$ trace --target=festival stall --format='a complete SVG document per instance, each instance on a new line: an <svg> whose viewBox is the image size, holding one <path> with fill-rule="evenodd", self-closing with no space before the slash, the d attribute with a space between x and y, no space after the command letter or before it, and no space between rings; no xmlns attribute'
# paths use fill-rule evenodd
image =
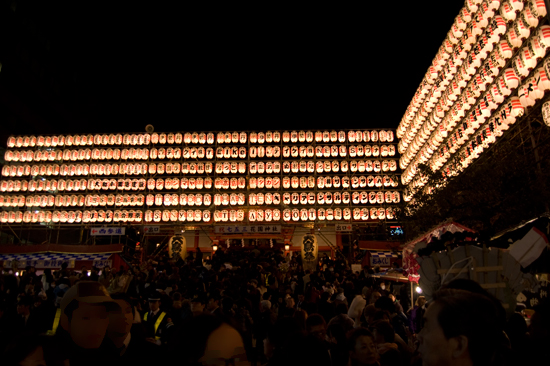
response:
<svg viewBox="0 0 550 366"><path fill-rule="evenodd" d="M415 239L405 244L403 248L403 263L404 273L408 276L409 281L418 283L420 278L418 271L420 267L417 260L418 256L418 249L426 247L432 240L441 238L447 232L453 233L466 231L467 232L474 233L474 231L458 223L449 220L449 221L441 223Z"/></svg>
<svg viewBox="0 0 550 366"><path fill-rule="evenodd" d="M547 297L547 289L541 287L541 273L548 273L549 246L547 237L550 231L550 219L545 215L499 234L484 245L477 242L472 230L454 222L444 223L418 238L406 244L404 251L404 268L411 280L416 280L428 301L440 287L455 279L472 279L491 294L500 300L505 308L514 311L518 301L528 301L526 294L538 294L543 297ZM531 305L536 305L539 299L534 299ZM547 286L547 280L542 285Z"/></svg>

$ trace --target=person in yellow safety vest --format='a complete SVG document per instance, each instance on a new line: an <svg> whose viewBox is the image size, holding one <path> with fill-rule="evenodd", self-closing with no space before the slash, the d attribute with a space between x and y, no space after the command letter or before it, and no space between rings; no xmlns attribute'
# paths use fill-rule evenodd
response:
<svg viewBox="0 0 550 366"><path fill-rule="evenodd" d="M163 333L170 324L169 318L166 312L160 310L161 302L161 296L159 292L154 292L148 297L149 310L143 314L143 321L146 339L150 342L160 345L162 340Z"/></svg>

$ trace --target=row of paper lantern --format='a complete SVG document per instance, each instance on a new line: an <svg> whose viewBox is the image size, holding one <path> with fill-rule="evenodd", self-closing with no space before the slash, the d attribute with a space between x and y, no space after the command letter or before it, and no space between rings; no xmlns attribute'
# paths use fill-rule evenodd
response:
<svg viewBox="0 0 550 366"><path fill-rule="evenodd" d="M485 89L486 83L491 83L507 60L512 56L512 49L506 40L499 43L494 51L492 43L488 42L478 43L471 51L467 59L472 65L467 67L468 63L463 64L461 69L456 74L440 98L434 99L432 104L426 104L425 112L418 115L412 127L416 132L404 135L399 144L399 151L409 158L415 155L441 121L447 111L454 105L458 113L453 117L457 118L461 116ZM499 37L506 29L504 22L501 18L502 27L501 32L495 33ZM492 50L493 52L481 68L477 69ZM482 42L487 38L481 37ZM474 76L477 70L480 71ZM438 104L434 103L439 100Z"/></svg>
<svg viewBox="0 0 550 366"><path fill-rule="evenodd" d="M65 179L15 180L6 180L0 181L0 192L69 191L104 190L131 190L135 191L147 189L151 190L172 189L210 189L214 185L216 189L246 189L246 181L245 177L221 178L202 177L192 178L174 178L124 179ZM333 176L315 177L311 176L305 177L282 177L283 188L297 187L312 188L316 187L321 189L335 187L351 188L374 187L398 187L398 181L396 176L371 176Z"/></svg>
<svg viewBox="0 0 550 366"><path fill-rule="evenodd" d="M39 210L41 211L1 211L0 216L0 223L70 223L121 222L204 222L211 222L211 212L207 210L148 210L144 212L140 210L119 210L49 211ZM381 220L394 218L394 208L380 208L356 208L352 210L348 208L290 209L284 209L281 213L280 209L251 209L246 212L242 210L214 210L214 222L237 222L244 221L246 216L249 222L276 221L285 221L346 220Z"/></svg>
<svg viewBox="0 0 550 366"><path fill-rule="evenodd" d="M491 43L495 43L506 28L506 22L512 23L516 18L516 13L521 23L517 23L515 28L525 33L525 25L536 28L539 19L543 18L546 14L546 9L544 1L528 1L528 6L524 9L522 1L504 2L500 8L501 17L495 16L492 22L487 21L493 16L499 1L483 3L483 8L475 9L480 11L476 14L474 21L470 24L472 9L465 6L458 15L447 37L433 61L428 73L417 91L397 132L399 138L402 138L408 122L411 122L421 104L424 97L429 94L430 85L435 83L434 77L440 77L437 72L442 73L449 78L449 71L453 71L456 66L461 64L464 57L464 52L469 50L470 45L474 42L476 36L482 34L481 40L487 39ZM517 41L516 32L508 35L509 40ZM444 67L451 68L445 71Z"/></svg>
<svg viewBox="0 0 550 366"><path fill-rule="evenodd" d="M168 206L172 205L209 206L213 203L217 206L226 205L244 205L248 196L248 205L279 205L281 201L281 193L252 193L247 195L243 193L221 194L202 194L195 194L116 194L62 195L31 195L27 196L19 195L0 195L0 207L75 207L108 206L146 206L159 205ZM399 191L343 192L286 192L282 194L282 202L286 205L343 204L363 204L400 203L400 195Z"/></svg>
<svg viewBox="0 0 550 366"><path fill-rule="evenodd" d="M462 144L459 152L455 154L458 158L458 162L450 162L450 164L446 164L450 157L445 154L439 159L433 159L433 167L436 171L442 168L443 172L446 176L452 176L456 175L465 168L469 166L472 162L480 156L482 152L508 129L515 121L515 120L523 115L524 106L520 99L516 97L512 97L507 103L499 108L488 121L466 144ZM507 113L511 110L510 114Z"/></svg>
<svg viewBox="0 0 550 366"><path fill-rule="evenodd" d="M499 47L505 44L510 52L503 57L497 56L501 54L498 49L494 53L498 58L490 58L478 74L474 76L466 76L460 79L466 81L470 80L469 84L458 84L455 79L451 85L453 86L451 94L447 93L439 100L439 103L433 112L430 108L431 115L424 119L413 139L411 133L405 137L400 141L399 148L403 155L401 160L406 166L426 142L432 133L441 123L446 112L451 109L451 113L446 113L453 117L453 121L462 116L478 98L482 90L487 82L492 82L493 78L497 75L506 58L511 56L511 50L508 46L506 41L502 41ZM482 58L478 56L478 60ZM450 108L454 105L453 109Z"/></svg>
<svg viewBox="0 0 550 366"><path fill-rule="evenodd" d="M36 180L26 181L10 180L0 182L0 192L25 191L62 191L95 190L140 190L187 189L211 189L213 184L216 189L245 189L247 186L245 177L234 178L224 178L199 177L195 178L172 178L126 179L117 179L45 180ZM286 176L282 178L283 188L312 188L316 186L321 189L335 187L352 188L375 187L398 187L397 177L393 176L358 176L346 177L334 176L316 177L312 176L292 177ZM281 180L277 177L250 177L248 188L261 188L265 186L272 188L279 188Z"/></svg>
<svg viewBox="0 0 550 366"><path fill-rule="evenodd" d="M188 132L183 134L179 133L112 134L41 136L9 136L7 143L7 147L36 147L79 146L104 145L131 145L168 144L214 144L215 140L218 144L229 143L247 143L248 136L247 132L218 132L215 137L214 132ZM346 137L348 142L392 142L395 134L390 130L352 131L336 131L284 131L250 132L250 142L259 144L268 143L289 142L346 142Z"/></svg>
<svg viewBox="0 0 550 366"><path fill-rule="evenodd" d="M176 220L172 220L172 214L174 211L167 210L161 211L160 210L154 211L148 210L144 212L140 210L97 210L75 211L41 211L2 211L0 214L0 223L83 223L106 222L141 222L145 220L146 222L175 221L180 221L211 222L211 214L209 210L182 210L176 211Z"/></svg>
<svg viewBox="0 0 550 366"><path fill-rule="evenodd" d="M191 162L193 163L167 163L105 164L21 164L3 165L2 170L2 176L7 177L38 176L52 176L123 175L165 174L210 174L213 170L213 163ZM283 173L315 172L319 173L328 172L342 173L353 172L385 172L397 170L397 160L371 160L313 161L297 160L295 161L283 161L282 166ZM277 161L271 162L249 162L249 173L254 174L277 174L281 172L281 163ZM247 162L225 162L223 163L215 163L215 173L220 174L246 174Z"/></svg>
<svg viewBox="0 0 550 366"><path fill-rule="evenodd" d="M470 49L477 36L483 33L483 29L488 25L488 19L494 15L494 9L488 6L484 7L479 7L476 5L470 7L467 2L455 19L455 21L426 74L424 79L412 100L398 128L397 133L398 138L402 138L408 134L414 134L419 127L412 126L413 131L411 131L411 123L414 125L413 120L416 118L424 100L428 94L433 93L435 98L439 97L442 90L449 82L449 78L453 76L457 66L461 66L465 56L466 49ZM451 67L444 68L451 62Z"/></svg>
<svg viewBox="0 0 550 366"><path fill-rule="evenodd" d="M253 146L249 148L233 146L219 147L214 152L213 148L196 147L172 148L146 148L114 149L110 148L104 149L85 149L13 150L7 149L3 158L8 162L74 161L91 160L133 160L166 159L210 159L237 158L245 159L247 155L251 158L277 158L281 156L281 149L283 158L294 157L346 157L348 153L350 157L395 156L396 149L394 145L352 145L348 147L344 145L306 146L295 146L284 145L283 147L277 146Z"/></svg>
<svg viewBox="0 0 550 366"><path fill-rule="evenodd" d="M478 130L471 142L462 152L462 156L467 155L462 161L463 167L467 167L483 150L489 143L494 143L497 138L515 122L516 118L522 115L524 108L532 106L544 96L544 92L550 89L550 59L546 58L541 67L534 71L531 77L525 79L518 89L518 97L513 97L488 119L484 127L478 129L479 125L485 123L486 114L477 112L479 104L474 110L481 118L473 119L473 113L469 115L470 119L461 125L469 127L464 131L459 127L447 139L446 143L439 152L439 156L435 156L430 165L436 170L442 167L451 154L455 153L473 134L475 130ZM521 68L516 67L504 71L508 81L508 89L499 86L503 84L500 78L481 99L480 105L488 101L492 101L491 96L495 95L497 90L505 90L504 95L509 95L515 88L520 78L524 79L529 73ZM543 25L533 40L550 36L550 27ZM512 64L516 65L524 54L520 51L519 55L513 60ZM494 109L495 102L487 104ZM454 170L447 167L449 172ZM483 142L476 144L476 140Z"/></svg>
<svg viewBox="0 0 550 366"><path fill-rule="evenodd" d="M548 46L548 41L542 38L533 38L527 48L524 49L522 53L526 60L534 61L533 53L538 57L543 56ZM486 62L486 66L490 66L491 62L494 64L498 62L499 66L502 67L506 61L504 58L508 58L512 55L512 51L508 41L503 40L497 48L496 52L493 53L491 58ZM484 80L489 82L492 81L492 76L490 74L495 72L493 69L491 72L491 67L485 67L481 70L483 71L474 81L479 79L480 76L486 79L491 77L491 80ZM524 35L527 36L530 31L527 27L523 26L527 21L523 21L519 19L519 23L515 27L510 28L507 36L510 41L515 37L510 37L510 32L518 28L517 26L520 22L522 27L519 27L525 31ZM531 16L526 18L529 19L533 27L538 21L537 19ZM515 47L521 44L521 43L514 44ZM523 66L523 72L527 71ZM525 10L530 14L528 9ZM521 18L525 20L525 17ZM453 85L457 83L453 83Z"/></svg>
<svg viewBox="0 0 550 366"><path fill-rule="evenodd" d="M532 11L534 2L525 8L521 15L512 26L508 28L506 39L501 42L473 80L473 87L482 87L485 82L490 83L498 72L498 68L503 66L512 55L512 49L521 45L524 39L530 35L530 27L536 27L538 23L538 17L542 17L546 12L543 5L544 14L538 10ZM471 54L467 61L472 64L467 70L466 74L459 73L448 87L439 103L446 102L442 107L438 104L439 117L457 98L458 93L464 85L459 83L465 83L474 72L484 59L484 55L493 49L490 42L485 42L482 47L474 47L475 57L473 63ZM520 53L513 66L521 73L528 74L530 68L536 64L536 58L544 56L549 44L544 27L539 32L540 37L534 37ZM497 16L493 21L501 26L493 28L500 31L493 32L493 36L501 34L506 29L504 21ZM431 130L426 128L428 121L424 125L424 136L416 136L416 151L423 142ZM411 140L413 135L409 133L400 143L400 149ZM455 105L455 111L460 104L460 100ZM475 94L475 89L468 94Z"/></svg>
<svg viewBox="0 0 550 366"><path fill-rule="evenodd" d="M380 207L378 208L356 208L352 210L348 208L340 209L342 208L297 209L284 209L282 212L276 209L273 210L267 209L248 210L247 217L249 222L264 221L278 221L282 220L287 222L291 221L340 220L371 220L394 219L394 209ZM239 221L244 221L245 217L245 210L226 210L218 211L214 211L214 222Z"/></svg>
<svg viewBox="0 0 550 366"><path fill-rule="evenodd" d="M466 125L465 134L461 137L465 141L484 123L491 114L513 90L517 88L520 78L524 79L537 64L537 58L543 57L550 45L550 26L542 26L539 30L534 39L541 40L540 44L545 44L543 53L531 54L532 47L523 47L512 61L513 68L506 69L501 77L481 96L481 93L486 90L485 85L481 83L479 90L474 97L480 96L472 111L461 121L462 125ZM402 168L407 167L415 154L415 164L426 162L441 143L455 127L460 116L455 117L447 112L439 127L429 139L427 143L418 154L414 152L420 149L417 144L411 154L404 153L400 162ZM542 98L548 77L543 67L536 71L534 76L528 80L527 87L519 89L523 100L518 103L510 103L514 110L510 112L515 116L506 118L507 123L499 130L506 130L508 124L515 122L515 118L523 113L522 101L525 106L533 105L537 99ZM402 181L410 181L414 175L411 168L402 175ZM544 80L541 85L542 90L537 89L540 79ZM452 149L456 149L462 145L454 143ZM460 130L451 133L451 137L455 133L460 134ZM467 89L463 92L467 94L471 91ZM452 112L457 109L453 107Z"/></svg>
<svg viewBox="0 0 550 366"><path fill-rule="evenodd" d="M446 141L428 163L433 171L438 171L443 167L442 171L447 177L455 176L479 157L481 153L510 127L517 119L523 115L524 109L518 97L511 97L495 112L485 125L480 128L473 134L468 135L464 134L461 136L467 136L467 144L462 140L457 140L455 144L452 139ZM411 184L415 187L422 187L427 183L418 178ZM455 160L449 160L454 153Z"/></svg>
<svg viewBox="0 0 550 366"><path fill-rule="evenodd" d="M19 185L13 182L10 186L10 181L2 181L0 188L2 192L10 191L10 187L25 187L30 191L62 191L95 190L124 190L141 191L146 189L151 190L211 189L213 185L215 189L247 189L247 180L243 177L224 178L198 177L196 178L151 178L147 180L143 179L99 179L79 180L49 180L31 181L30 188L28 183ZM293 188L310 189L316 187L320 189L341 188L348 188L383 187L394 187L398 185L396 177L384 176L359 176L345 177L333 176L317 177L311 176L273 177L250 177L248 181L248 189L279 189L281 185L285 189Z"/></svg>

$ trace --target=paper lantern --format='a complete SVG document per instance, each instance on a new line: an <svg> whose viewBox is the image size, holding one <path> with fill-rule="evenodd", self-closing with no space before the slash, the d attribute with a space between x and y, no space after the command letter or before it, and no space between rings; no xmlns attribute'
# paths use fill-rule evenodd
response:
<svg viewBox="0 0 550 366"><path fill-rule="evenodd" d="M538 87L537 82L535 77L531 77L524 82L518 89L518 96L521 103L524 107L528 107L534 105L538 99L541 99L544 95L544 91L539 90Z"/></svg>
<svg viewBox="0 0 550 366"><path fill-rule="evenodd" d="M520 18L526 26L533 28L537 27L539 23L539 19L538 16L535 16L532 11L530 6L528 6L524 8L525 9L521 12L520 17Z"/></svg>
<svg viewBox="0 0 550 366"><path fill-rule="evenodd" d="M522 42L529 37L531 32L528 24L524 21L522 16L520 16L515 22L512 28L521 41Z"/></svg>
<svg viewBox="0 0 550 366"><path fill-rule="evenodd" d="M538 69L536 75L535 73L536 76L538 72L538 89L543 91L550 90L550 59L548 59L544 61L543 67L542 67Z"/></svg>
<svg viewBox="0 0 550 366"><path fill-rule="evenodd" d="M515 10L510 3L510 2L507 1L502 3L502 5L500 9L500 14L506 22L513 22L516 18L517 14Z"/></svg>

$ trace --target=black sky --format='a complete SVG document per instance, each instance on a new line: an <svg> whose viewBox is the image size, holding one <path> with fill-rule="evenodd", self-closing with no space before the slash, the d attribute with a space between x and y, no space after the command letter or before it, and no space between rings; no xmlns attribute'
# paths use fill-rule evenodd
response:
<svg viewBox="0 0 550 366"><path fill-rule="evenodd" d="M312 7L236 7L172 8L166 3L149 2L147 6L119 6L106 2L74 5L69 2L37 1L26 7L21 5L10 20L9 46L4 50L0 75L0 110L2 121L2 146L8 134L48 133L141 132L149 122L159 131L326 128L354 128L397 127L407 106L463 4L462 0L425 0L421 1L367 2L362 6ZM43 74L35 80L26 74L33 70L33 57ZM20 58L21 47L31 49L28 65ZM47 52L33 51L33 45L48 40ZM34 22L35 35L29 34L28 21ZM55 92L51 87L51 76L57 80Z"/></svg>

